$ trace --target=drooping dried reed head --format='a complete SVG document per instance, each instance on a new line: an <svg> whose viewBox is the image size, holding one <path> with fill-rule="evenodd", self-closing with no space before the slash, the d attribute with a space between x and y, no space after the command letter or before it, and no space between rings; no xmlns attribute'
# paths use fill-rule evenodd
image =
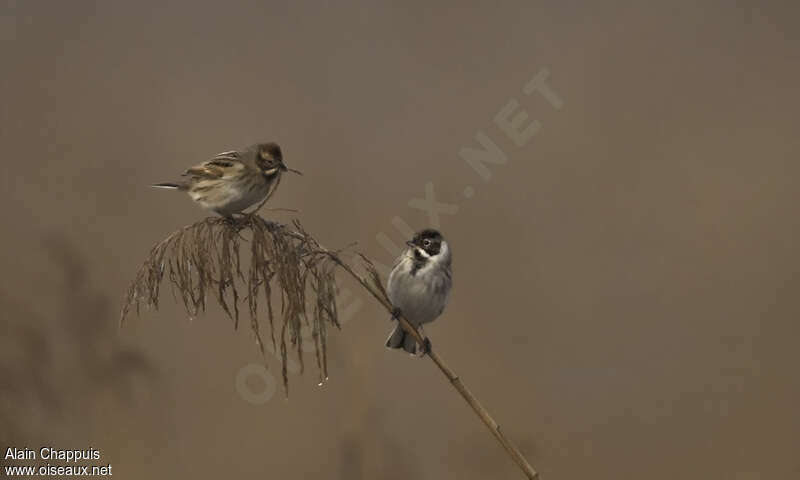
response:
<svg viewBox="0 0 800 480"><path fill-rule="evenodd" d="M321 382L327 377L326 345L328 324L339 328L336 300L338 290L335 277L336 256L324 248L295 221L292 228L266 220L256 215L245 215L234 220L217 217L211 217L179 229L153 247L128 290L123 303L120 322L124 322L133 307L139 313L141 307L158 309L161 283L167 277L172 287L173 296L181 299L189 316L193 317L206 308L208 297L215 299L238 329L240 303L246 302L249 312L250 326L262 355L265 353L258 313L259 294L264 296L273 351L280 351L284 389L288 394L287 355L290 348L295 350L302 370L303 364L302 325L309 326ZM282 323L276 325L276 302Z"/></svg>

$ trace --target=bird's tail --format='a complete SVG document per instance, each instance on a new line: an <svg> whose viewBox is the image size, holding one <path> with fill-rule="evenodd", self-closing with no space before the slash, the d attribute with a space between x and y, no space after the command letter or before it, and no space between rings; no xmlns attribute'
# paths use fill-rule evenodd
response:
<svg viewBox="0 0 800 480"><path fill-rule="evenodd" d="M417 350L417 343L413 336L407 333L399 323L392 332L387 340L386 345L389 348L402 349L411 354L415 354Z"/></svg>
<svg viewBox="0 0 800 480"><path fill-rule="evenodd" d="M189 185L182 183L175 183L167 182L165 183L160 183L151 185L151 187L168 189L173 190L187 190Z"/></svg>

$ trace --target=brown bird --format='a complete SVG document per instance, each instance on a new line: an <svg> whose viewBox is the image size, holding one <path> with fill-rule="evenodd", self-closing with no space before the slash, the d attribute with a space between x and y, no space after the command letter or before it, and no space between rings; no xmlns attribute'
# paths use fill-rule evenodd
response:
<svg viewBox="0 0 800 480"><path fill-rule="evenodd" d="M283 172L288 171L299 174L301 172L289 168L284 164L281 149L275 142L255 144L241 151L230 151L219 153L209 160L188 169L183 175L187 179L177 182L160 183L151 186L187 192L191 199L203 207L225 217L230 217L256 204L260 207L276 190Z"/></svg>

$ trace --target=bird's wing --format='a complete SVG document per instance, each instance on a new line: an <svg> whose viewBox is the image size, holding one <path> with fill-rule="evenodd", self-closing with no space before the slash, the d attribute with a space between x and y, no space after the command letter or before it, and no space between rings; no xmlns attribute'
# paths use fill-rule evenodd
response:
<svg viewBox="0 0 800 480"><path fill-rule="evenodd" d="M213 159L223 159L232 160L239 159L241 155L241 153L237 151L233 150L235 151L228 151L219 153L214 156Z"/></svg>
<svg viewBox="0 0 800 480"><path fill-rule="evenodd" d="M394 275L397 271L398 267L404 259L406 259L408 255L408 250L403 250L401 254L396 258L393 264L390 272L387 278L386 283L386 289L387 291L391 289L390 285L394 279Z"/></svg>
<svg viewBox="0 0 800 480"><path fill-rule="evenodd" d="M398 265L408 256L408 252L405 248L401 253L394 261L392 267L392 271L397 268Z"/></svg>
<svg viewBox="0 0 800 480"><path fill-rule="evenodd" d="M183 175L198 178L216 179L224 176L226 170L242 163L240 153L236 151L230 151L217 154L212 159L191 167L185 171Z"/></svg>

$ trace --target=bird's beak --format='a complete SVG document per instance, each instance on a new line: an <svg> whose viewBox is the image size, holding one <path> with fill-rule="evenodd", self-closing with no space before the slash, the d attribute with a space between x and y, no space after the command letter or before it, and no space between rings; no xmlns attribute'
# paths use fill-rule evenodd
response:
<svg viewBox="0 0 800 480"><path fill-rule="evenodd" d="M281 170L286 171L288 171L302 176L302 172L299 171L288 167L284 165L286 164L281 164Z"/></svg>
<svg viewBox="0 0 800 480"><path fill-rule="evenodd" d="M405 241L406 245L410 247L414 248L417 246L411 241Z"/></svg>

